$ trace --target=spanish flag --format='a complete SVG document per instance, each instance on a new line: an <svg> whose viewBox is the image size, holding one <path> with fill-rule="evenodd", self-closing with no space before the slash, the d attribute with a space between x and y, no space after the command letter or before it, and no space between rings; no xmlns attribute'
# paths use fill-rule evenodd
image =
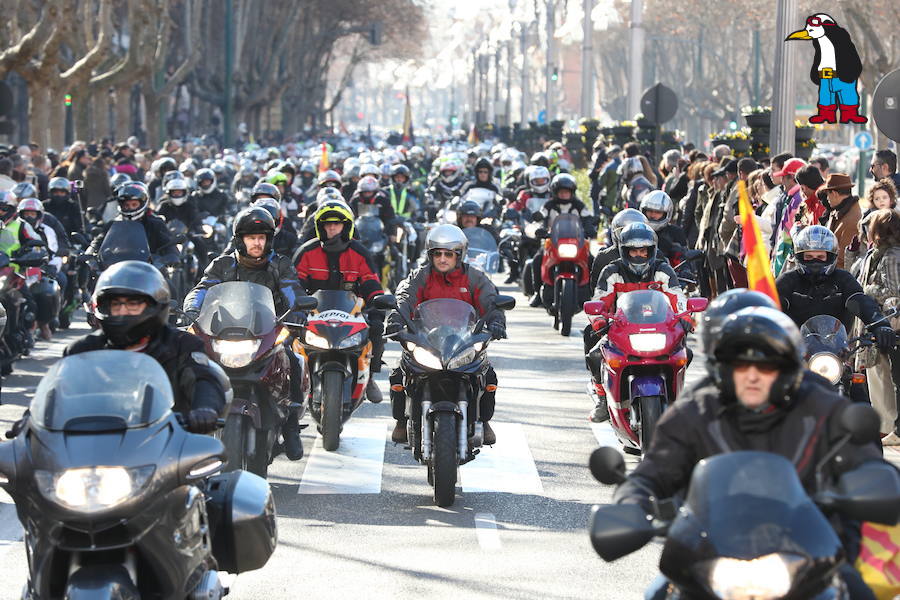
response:
<svg viewBox="0 0 900 600"><path fill-rule="evenodd" d="M745 256L749 288L764 293L772 298L776 305L780 305L774 278L766 248L748 196L745 181L739 181L739 209L742 232L742 249Z"/></svg>
<svg viewBox="0 0 900 600"><path fill-rule="evenodd" d="M328 170L330 165L328 153L328 146L326 142L322 142L321 149L321 155L319 168L319 172L324 172Z"/></svg>
<svg viewBox="0 0 900 600"><path fill-rule="evenodd" d="M404 114L403 129L402 139L403 143L415 143L414 138L412 117L408 86L406 89L406 98Z"/></svg>
<svg viewBox="0 0 900 600"><path fill-rule="evenodd" d="M468 136L467 141L469 145L477 145L480 141L477 129L475 124L473 122Z"/></svg>

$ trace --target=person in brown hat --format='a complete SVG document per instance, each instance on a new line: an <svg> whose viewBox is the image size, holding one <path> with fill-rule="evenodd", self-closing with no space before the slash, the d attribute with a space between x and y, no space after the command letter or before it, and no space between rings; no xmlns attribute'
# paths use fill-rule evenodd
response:
<svg viewBox="0 0 900 600"><path fill-rule="evenodd" d="M842 173L830 173L822 187L817 191L820 198L824 195L823 203L827 210L824 223L836 236L838 243L838 256L836 264L837 268L844 269L849 266L844 264L845 251L857 234L859 221L862 216L858 198L852 194L852 181L849 175Z"/></svg>

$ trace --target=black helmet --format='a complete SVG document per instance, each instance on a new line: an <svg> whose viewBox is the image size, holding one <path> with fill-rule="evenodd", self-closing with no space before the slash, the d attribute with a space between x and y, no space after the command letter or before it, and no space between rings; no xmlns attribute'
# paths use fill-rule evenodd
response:
<svg viewBox="0 0 900 600"><path fill-rule="evenodd" d="M116 191L116 200L118 204L119 213L125 220L137 220L143 217L148 207L149 199L147 191L143 184L136 182L132 182L120 186ZM136 199L141 201L139 208L132 210L124 210L122 205L124 201Z"/></svg>
<svg viewBox="0 0 900 600"><path fill-rule="evenodd" d="M402 164L396 164L392 166L390 171L390 175L392 179L398 175L405 175L408 181L411 174L409 169L406 165Z"/></svg>
<svg viewBox="0 0 900 600"><path fill-rule="evenodd" d="M529 164L533 165L537 165L549 168L550 166L550 162L549 158L545 153L541 152L536 152L531 156Z"/></svg>
<svg viewBox="0 0 900 600"><path fill-rule="evenodd" d="M174 158L167 156L158 160L156 164L156 169L158 176L162 177L165 173L169 171L176 170L178 166Z"/></svg>
<svg viewBox="0 0 900 600"><path fill-rule="evenodd" d="M565 173L560 173L553 178L550 184L550 192L555 197L560 189L567 189L571 190L573 200L577 191L577 182L572 175Z"/></svg>
<svg viewBox="0 0 900 600"><path fill-rule="evenodd" d="M720 332L720 343L716 344L712 358L714 378L722 394L723 402L737 402L734 385L733 372L735 363L759 363L776 365L780 373L770 389L768 403L778 407L789 403L790 395L801 382L805 366L804 358L805 346L798 327L788 316L779 310L768 307L744 308L725 320Z"/></svg>
<svg viewBox="0 0 900 600"><path fill-rule="evenodd" d="M486 157L481 157L476 161L474 166L474 170L477 174L478 169L487 169L492 176L493 172L493 167L492 163L490 159Z"/></svg>
<svg viewBox="0 0 900 600"><path fill-rule="evenodd" d="M240 254L246 256L246 247L243 240L243 236L253 234L264 233L267 239L264 255L268 255L272 247L276 228L275 220L267 209L260 206L251 206L238 213L234 219L232 244Z"/></svg>
<svg viewBox="0 0 900 600"><path fill-rule="evenodd" d="M701 313L699 323L699 334L703 352L707 355L711 355L714 350L714 344L720 334L722 326L727 318L741 309L752 307L761 307L778 308L773 300L764 293L744 288L734 288L722 293L712 300L705 311Z"/></svg>
<svg viewBox="0 0 900 600"><path fill-rule="evenodd" d="M794 256L797 269L804 275L820 276L829 275L835 270L838 251L838 242L835 234L826 227L819 225L813 225L805 228L798 233L794 240ZM825 251L827 257L825 261L811 260L806 260L803 254L809 251Z"/></svg>
<svg viewBox="0 0 900 600"><path fill-rule="evenodd" d="M284 173L289 173L292 179L296 174L296 168L291 162L287 160L282 160L278 166L278 170Z"/></svg>
<svg viewBox="0 0 900 600"><path fill-rule="evenodd" d="M250 196L252 202L263 196L270 196L280 202L282 197L280 191L276 185L264 181L258 183L252 188Z"/></svg>
<svg viewBox="0 0 900 600"><path fill-rule="evenodd" d="M457 217L457 224L462 227L460 223L463 216L468 215L474 216L480 219L482 215L482 207L477 201L469 199L461 201L457 207L456 211Z"/></svg>
<svg viewBox="0 0 900 600"><path fill-rule="evenodd" d="M167 324L169 312L170 292L168 285L160 271L147 262L130 260L116 263L103 272L98 279L94 290L93 301L96 307L96 317L108 341L115 347L124 348L138 344L144 337L152 337ZM139 315L112 316L110 309L110 300L118 296L140 297L148 302L148 307Z"/></svg>
<svg viewBox="0 0 900 600"><path fill-rule="evenodd" d="M184 175L180 171L176 170L170 170L165 173L162 178L162 183L165 190L165 185L172 181L176 179L184 179Z"/></svg>
<svg viewBox="0 0 900 600"><path fill-rule="evenodd" d="M645 276L649 271L651 262L656 258L657 238L656 234L648 224L636 222L626 226L619 235L619 248L620 256L626 267L634 274L638 276ZM648 248L647 257L631 257L628 250L635 248Z"/></svg>
<svg viewBox="0 0 900 600"><path fill-rule="evenodd" d="M132 182L132 178L128 174L124 173L117 173L110 178L110 187L114 193L115 193L120 186L128 183Z"/></svg>
<svg viewBox="0 0 900 600"><path fill-rule="evenodd" d="M212 190L215 186L216 180L216 176L212 169L206 168L202 168L195 173L195 180L201 191L206 190ZM203 186L202 183L205 179L210 182L208 186Z"/></svg>
<svg viewBox="0 0 900 600"><path fill-rule="evenodd" d="M48 193L51 199L54 198L59 198L68 199L70 196L70 191L71 185L68 179L64 177L55 177L48 182Z"/></svg>

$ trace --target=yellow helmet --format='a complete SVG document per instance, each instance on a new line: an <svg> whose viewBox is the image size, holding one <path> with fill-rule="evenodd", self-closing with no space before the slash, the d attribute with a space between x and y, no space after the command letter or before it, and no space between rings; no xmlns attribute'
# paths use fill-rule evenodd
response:
<svg viewBox="0 0 900 600"><path fill-rule="evenodd" d="M324 230L320 226L321 223L330 222L343 222L345 226L342 236L347 240L352 239L354 227L354 216L350 208L344 201L335 199L322 202L314 215L316 235L319 240L323 242L327 240Z"/></svg>

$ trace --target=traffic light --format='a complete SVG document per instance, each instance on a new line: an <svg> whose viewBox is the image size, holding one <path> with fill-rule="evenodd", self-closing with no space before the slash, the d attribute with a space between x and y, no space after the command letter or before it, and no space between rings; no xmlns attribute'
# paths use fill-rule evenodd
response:
<svg viewBox="0 0 900 600"><path fill-rule="evenodd" d="M557 68L554 68L551 76L551 80L554 82L558 81L559 76Z"/></svg>
<svg viewBox="0 0 900 600"><path fill-rule="evenodd" d="M369 33L369 38L370 44L374 46L378 46L382 44L383 30L383 21L375 21L371 26Z"/></svg>
<svg viewBox="0 0 900 600"><path fill-rule="evenodd" d="M732 132L733 131L737 130L738 125L736 121L733 120L729 122L729 128Z"/></svg>
<svg viewBox="0 0 900 600"><path fill-rule="evenodd" d="M459 119L456 115L452 116L451 115L450 122L453 127L457 127L459 123Z"/></svg>
<svg viewBox="0 0 900 600"><path fill-rule="evenodd" d="M71 94L65 94L64 99L64 103L65 107L71 107L72 105L72 98Z"/></svg>

